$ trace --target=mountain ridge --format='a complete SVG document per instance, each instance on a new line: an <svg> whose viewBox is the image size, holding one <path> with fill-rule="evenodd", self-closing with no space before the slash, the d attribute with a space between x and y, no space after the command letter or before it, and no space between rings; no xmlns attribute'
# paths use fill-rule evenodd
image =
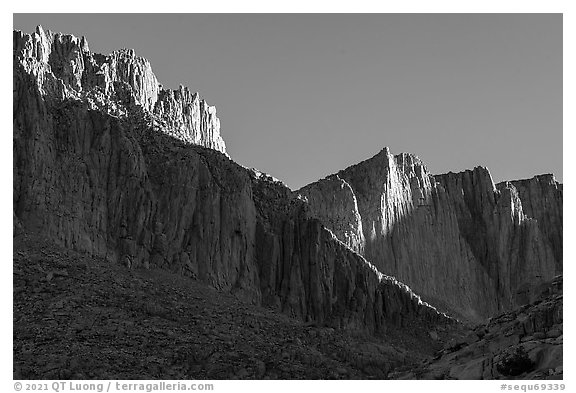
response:
<svg viewBox="0 0 576 393"><path fill-rule="evenodd" d="M139 105L151 115L154 125L163 129L164 132L184 141L212 148L226 154L225 142L220 135L220 122L216 114L216 108L207 104L197 93L192 94L187 87L181 86L176 90L163 89L153 72L149 61L136 55L134 49L122 49L114 51L108 56L90 52L86 37L78 38L70 34L54 33L39 26L33 34L26 34L15 29L13 33L13 42L14 62L22 66L26 72L32 75L43 94L86 100L93 106L117 116L124 116L131 105Z"/></svg>
<svg viewBox="0 0 576 393"><path fill-rule="evenodd" d="M452 319L425 303L406 286L378 272L365 260L342 245L319 222L304 215L302 203L282 184L238 165L211 143L197 144L158 124L156 110L159 102L172 102L170 97L157 100L141 86L155 86L148 63L135 57L133 51L121 51L117 57L89 56L82 39L66 38L63 47L59 38L51 42L51 53L65 54L70 63L54 75L46 47L47 35L40 30L32 35L15 32L14 91L14 227L46 235L62 246L87 253L130 268L165 269L199 280L248 302L273 308L298 319L328 324L341 328L379 332L417 320L429 324L455 323ZM173 98L184 103L198 98L183 87ZM209 123L201 123L202 141L212 141ZM99 72L85 71L79 64L91 64L93 59ZM177 109L165 109L171 119L182 119ZM69 81L87 81L88 89Z"/></svg>
<svg viewBox="0 0 576 393"><path fill-rule="evenodd" d="M562 185L554 180L553 175L538 175L530 179L508 181L495 184L487 168L479 166L471 170L432 175L417 156L407 153L393 155L388 146L372 157L294 191L310 203L309 214L322 220L342 241L374 263L383 271L391 272L426 297L451 305L453 315L465 315L476 322L497 312L507 310L529 300L530 288L562 272ZM493 304L481 308L474 299L479 296L495 300ZM522 251L532 243L533 251Z"/></svg>

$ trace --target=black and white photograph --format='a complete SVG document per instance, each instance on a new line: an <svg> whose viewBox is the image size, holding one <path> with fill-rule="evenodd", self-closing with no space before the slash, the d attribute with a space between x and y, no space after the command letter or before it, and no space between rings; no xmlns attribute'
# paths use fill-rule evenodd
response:
<svg viewBox="0 0 576 393"><path fill-rule="evenodd" d="M115 381L152 381L158 391L217 390L221 380L403 380L503 380L483 391L513 390L530 381L566 391L563 368L563 13L541 13L13 13L13 117L12 336L13 380L26 391L26 381L64 381L62 391L102 391L94 381L124 392Z"/></svg>

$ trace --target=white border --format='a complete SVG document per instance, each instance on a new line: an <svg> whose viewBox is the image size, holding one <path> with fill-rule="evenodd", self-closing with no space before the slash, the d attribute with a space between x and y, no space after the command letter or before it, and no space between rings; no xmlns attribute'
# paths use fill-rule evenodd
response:
<svg viewBox="0 0 576 393"><path fill-rule="evenodd" d="M281 4L264 1L155 2L144 5L136 1L121 2L113 1L84 2L67 0L53 2L29 1L3 3L2 22L6 37L11 37L12 13L45 12L99 12L130 13L135 12L162 13L171 12L188 13L210 12L219 13L257 13L280 12L317 13L351 13L366 12L407 13L563 13L564 35L564 136L563 144L565 200L564 225L565 237L568 241L564 251L564 274L566 282L565 332L574 331L574 313L572 309L574 294L571 284L573 274L574 252L570 241L573 237L574 205L574 165L571 154L574 147L574 137L571 131L576 129L574 119L574 71L576 67L574 56L575 47L574 34L576 22L574 5L567 1L498 1L492 0L479 2L414 0L402 2L349 1L345 2L327 2L296 0ZM11 192L12 176L12 137L10 132L11 106L12 98L9 92L11 69L11 40L3 39L1 51L4 60L0 63L3 79L2 109L4 126L1 138L2 153L0 157L5 192L1 194L3 208L1 215L2 252L4 263L2 267L2 311L5 318L1 330L3 339L0 347L2 355L1 382L2 391L13 392L12 370L12 228L9 208L12 204ZM313 381L252 382L215 381L217 388L216 392L248 390L266 392L273 390L279 393L305 389L317 392L322 390L345 391L361 389L365 392L404 391L435 392L499 392L502 381ZM566 391L576 391L576 383L570 371L573 367L570 360L574 352L574 345L570 333L565 342L564 381L548 381L564 383L567 387ZM531 383L531 381L517 381L518 385Z"/></svg>

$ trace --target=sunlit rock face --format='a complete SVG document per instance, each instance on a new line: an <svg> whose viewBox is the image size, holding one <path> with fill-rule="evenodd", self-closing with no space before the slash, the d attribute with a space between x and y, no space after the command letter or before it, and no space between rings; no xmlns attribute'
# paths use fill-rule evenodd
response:
<svg viewBox="0 0 576 393"><path fill-rule="evenodd" d="M159 87L148 63L129 51L120 51L108 56L90 54L85 39L43 32L39 29L33 35L14 32L13 192L14 231L36 231L63 246L95 255L130 268L162 268L199 280L246 301L273 307L293 317L341 328L359 329L370 332L385 332L388 328L449 323L453 321L424 302L406 285L380 272L364 258L341 242L320 221L306 214L307 205L280 182L258 171L246 169L230 160L218 138L218 122L213 109L185 88L170 92ZM356 231L357 242L361 243L361 231Z"/></svg>
<svg viewBox="0 0 576 393"><path fill-rule="evenodd" d="M549 176L494 185L488 169L479 167L469 171L432 176L418 158L409 154L392 155L387 147L372 158L307 186L295 192L309 202L308 215L322 219L338 238L363 255L380 270L398 277L435 304L442 305L456 314L469 319L478 320L528 301L534 286L562 272L562 187ZM349 187L334 187L335 179L346 183Z"/></svg>
<svg viewBox="0 0 576 393"><path fill-rule="evenodd" d="M211 148L226 153L225 144L220 134L220 122L216 115L216 108L209 105L196 93L192 94L187 88L181 87L177 90L163 89L153 72L150 63L145 59L136 55L133 49L120 49L107 56L90 52L86 39L67 34L55 33L43 29L39 26L33 34L26 34L20 31L13 31L13 52L14 66L21 69L24 74L28 74L37 86L42 96L58 99L75 99L87 102L91 108L105 111L115 116L126 116L132 106L138 106L149 115L149 121L161 131L183 141ZM18 83L15 79L15 90Z"/></svg>
<svg viewBox="0 0 576 393"><path fill-rule="evenodd" d="M179 90L161 90L153 112L163 128L172 130L171 135L187 142L211 148L222 152L226 151L224 142L219 133L220 125L219 119L216 115L216 108L207 104L205 100L200 99L198 93L193 93L187 88L180 86Z"/></svg>
<svg viewBox="0 0 576 393"><path fill-rule="evenodd" d="M350 185L343 179L336 174L328 177L313 187L309 187L301 194L306 196L305 200L309 199L315 202L312 205L315 209L312 215L317 218L335 233L337 237L349 247L358 253L362 253L366 244L362 227L362 220L359 211L358 202L355 194Z"/></svg>

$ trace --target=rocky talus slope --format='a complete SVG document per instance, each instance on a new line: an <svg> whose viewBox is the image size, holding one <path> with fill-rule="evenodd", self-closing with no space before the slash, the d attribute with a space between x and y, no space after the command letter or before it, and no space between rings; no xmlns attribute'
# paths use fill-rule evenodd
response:
<svg viewBox="0 0 576 393"><path fill-rule="evenodd" d="M295 193L308 202L307 215L320 219L343 242L361 254L381 271L394 275L432 302L465 319L478 321L502 311L512 309L533 299L533 289L562 272L562 186L550 175L541 175L531 179L494 184L487 169L480 167L462 172L433 176L416 156L404 153L394 156L387 147L372 158L302 188Z"/></svg>
<svg viewBox="0 0 576 393"><path fill-rule="evenodd" d="M271 310L247 304L231 294L216 290L205 284L162 269L131 269L93 256L57 246L49 239L21 232L14 239L14 375L14 379L161 379L182 380L205 379L384 379L397 368L417 365L443 347L428 336L426 325L415 324L409 329L390 329L385 336L376 337L360 333L353 334L318 324L306 323ZM443 335L450 332L440 326Z"/></svg>
<svg viewBox="0 0 576 393"><path fill-rule="evenodd" d="M452 323L449 318L424 302L405 285L385 275L340 241L317 220L305 215L306 204L294 196L286 186L257 172L245 169L224 155L214 111L185 89L169 92L160 89L147 61L127 49L105 56L89 53L86 40L67 35L47 33L40 28L30 35L14 31L14 230L42 234L64 247L131 268L161 269L194 278L255 305L265 305L301 320L375 333L415 323Z"/></svg>
<svg viewBox="0 0 576 393"><path fill-rule="evenodd" d="M490 319L488 323L480 325L446 344L444 349L431 360L427 360L421 365L412 369L408 372L397 372L391 377L406 379L563 379L563 276L557 276L544 289L534 302L523 306L513 311L504 313Z"/></svg>

